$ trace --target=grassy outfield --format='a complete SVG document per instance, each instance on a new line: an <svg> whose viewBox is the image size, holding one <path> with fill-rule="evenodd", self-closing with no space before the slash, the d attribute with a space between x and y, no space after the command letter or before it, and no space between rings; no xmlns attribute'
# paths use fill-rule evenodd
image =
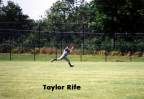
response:
<svg viewBox="0 0 144 99"><path fill-rule="evenodd" d="M80 60L85 61L100 62L104 62L106 57L102 55L81 55L83 56L79 55L71 55L69 56L72 61L82 61ZM127 62L131 61L136 62L144 62L144 57L140 57L132 56L130 61L130 57L128 56L107 56L107 61L112 62ZM32 54L12 54L11 57L12 60L15 61L33 61L34 59L34 55ZM56 55L42 54L38 54L35 56L35 60L38 61L47 61L51 60L51 59L56 57ZM6 61L10 60L10 54L0 54L0 61ZM60 55L57 55L58 58Z"/></svg>
<svg viewBox="0 0 144 99"><path fill-rule="evenodd" d="M11 61L13 62L5 61L1 61L0 64L0 99L144 99L144 62L73 62L74 65L75 63L75 68L70 68L67 64L66 62L55 62L53 63L47 62L17 61ZM52 85L51 86L56 84L61 86L65 86L64 90L53 90L55 91L48 90L44 90L43 84L50 85ZM67 90L66 87L69 84L76 84L82 87L80 90Z"/></svg>

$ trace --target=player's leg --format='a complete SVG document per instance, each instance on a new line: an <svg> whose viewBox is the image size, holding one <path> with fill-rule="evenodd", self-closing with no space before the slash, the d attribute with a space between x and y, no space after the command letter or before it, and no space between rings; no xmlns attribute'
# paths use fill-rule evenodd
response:
<svg viewBox="0 0 144 99"><path fill-rule="evenodd" d="M51 62L55 61L59 61L63 59L64 56L62 54L59 58L55 58L51 60Z"/></svg>
<svg viewBox="0 0 144 99"><path fill-rule="evenodd" d="M57 58L53 58L55 59L50 60L50 62L57 61Z"/></svg>
<svg viewBox="0 0 144 99"><path fill-rule="evenodd" d="M65 56L65 57L62 58L67 61L70 67L74 67L74 65L72 65L69 59Z"/></svg>
<svg viewBox="0 0 144 99"><path fill-rule="evenodd" d="M58 59L57 57L57 61L59 61L63 59L64 55L61 55Z"/></svg>

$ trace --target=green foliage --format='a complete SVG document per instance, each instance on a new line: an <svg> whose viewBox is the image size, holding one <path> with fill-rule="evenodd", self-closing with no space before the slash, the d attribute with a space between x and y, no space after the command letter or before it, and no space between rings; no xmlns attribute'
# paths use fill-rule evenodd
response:
<svg viewBox="0 0 144 99"><path fill-rule="evenodd" d="M64 31L65 29L64 22L65 24L67 17L68 19L69 14L69 10L70 10L69 6L67 4L63 2L58 1L49 9L51 10L47 11L47 19L45 19L46 23L47 27L46 25L48 31L54 31L52 30L57 31Z"/></svg>
<svg viewBox="0 0 144 99"><path fill-rule="evenodd" d="M143 91L144 89L143 85L144 83L144 63L142 62L131 62L133 63L125 62L116 62L118 63L112 62L74 62L75 66L74 68L70 68L65 62L60 62L50 63L44 58L47 62L37 62L25 61L21 62L17 61L12 62L5 61L1 61L0 64L0 69L1 81L0 79L1 93L0 98L3 99L9 98L16 99L23 99L24 96L25 98L26 99L32 99L30 98L38 99L36 98L43 99L48 99L46 98L53 99L88 99L143 99L144 97ZM56 83L59 86L65 86L63 90L58 90L58 89L53 91L49 90L44 90L43 88L43 84L45 84L51 86L55 86ZM79 86L81 86L81 90L67 90L67 88L66 88L68 84L76 84ZM30 60L33 56L29 58Z"/></svg>
<svg viewBox="0 0 144 99"><path fill-rule="evenodd" d="M22 11L22 10L19 5L14 4L14 2L10 1L9 0L7 5L2 7L2 10L3 14L0 19L0 22L3 22L0 24L0 28L7 29L5 28L10 29L32 29L32 20L30 20L28 16L23 14Z"/></svg>
<svg viewBox="0 0 144 99"><path fill-rule="evenodd" d="M28 16L23 14L22 10L19 5L13 4L15 3L10 0L6 6L2 5L2 2L0 2L1 6L0 7L0 29L10 29L25 30L29 30L29 29L38 31L40 32L35 32L27 33L20 35L17 39L17 33L13 33L13 39L15 44L14 47L21 46L25 46L29 48L38 47L48 47L52 45L58 47L59 49L61 44L64 46L72 42L76 44L76 46L84 48L88 50L94 51L96 49L102 49L102 50L106 49L109 51L114 50L118 51L127 52L128 50L133 51L143 51L143 39L135 39L132 33L130 37L122 37L122 39L117 39L116 42L120 45L115 47L113 43L114 39L115 38L113 34L118 32L122 33L129 32L131 33L136 32L144 32L144 4L143 0L94 0L89 3L83 2L76 2L76 0L60 0L53 4L53 6L47 10L47 14L46 18L43 18L34 22ZM106 37L98 37L94 35L87 35L83 36L83 32L93 32L93 33L97 32L101 33L104 32ZM7 33L2 33L2 39L0 43L4 43L11 40L9 32ZM69 32L67 33L79 32L76 34L54 34L54 32ZM47 31L50 33L45 33L40 31ZM84 45L82 44L84 38ZM77 0L82 1L84 0Z"/></svg>
<svg viewBox="0 0 144 99"><path fill-rule="evenodd" d="M28 30L32 29L33 25L33 20L29 19L28 15L23 14L22 10L19 5L18 5L11 1L8 1L7 5L3 5L1 6L0 4L0 29L4 30L7 32L0 31L1 34L0 34L2 37L0 43L1 46L7 42L12 42L12 38L14 43L13 45L12 43L13 47L17 47L19 43L17 41L21 39L23 36L27 36L26 32L25 34L19 33L19 38L18 36L18 32L12 30ZM5 46L4 48L5 52L7 49ZM10 45L10 43L6 43L9 45ZM6 31L7 30L9 31Z"/></svg>
<svg viewBox="0 0 144 99"><path fill-rule="evenodd" d="M142 32L144 31L142 27L144 26L144 24L142 20L144 20L143 16L144 4L143 0L95 0L93 1L97 6L98 10L104 13L107 17L107 23L105 25L105 31L113 32L117 31L115 32Z"/></svg>
<svg viewBox="0 0 144 99"><path fill-rule="evenodd" d="M141 0L96 0L91 1L93 2L88 3L84 3L78 6L72 7L67 2L61 1L56 2L47 13L47 17L45 21L47 21L47 28L48 30L65 31L78 31L82 30L82 24L88 24L86 30L100 32L142 32L144 31L142 27L144 26L144 17L143 19L144 11L144 2ZM73 23L75 24L70 24Z"/></svg>

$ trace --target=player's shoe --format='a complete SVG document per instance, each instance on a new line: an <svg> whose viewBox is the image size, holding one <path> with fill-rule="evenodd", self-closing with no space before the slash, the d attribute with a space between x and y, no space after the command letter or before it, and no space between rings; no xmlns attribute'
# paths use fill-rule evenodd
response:
<svg viewBox="0 0 144 99"><path fill-rule="evenodd" d="M70 67L74 67L74 65L70 65Z"/></svg>
<svg viewBox="0 0 144 99"><path fill-rule="evenodd" d="M49 61L51 62L56 61L58 59L53 59L51 60Z"/></svg>

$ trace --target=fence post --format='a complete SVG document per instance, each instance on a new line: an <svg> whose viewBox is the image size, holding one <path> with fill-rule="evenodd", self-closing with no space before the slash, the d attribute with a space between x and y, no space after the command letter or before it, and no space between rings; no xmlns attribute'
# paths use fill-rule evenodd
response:
<svg viewBox="0 0 144 99"><path fill-rule="evenodd" d="M35 57L36 55L35 55L35 44L34 44L34 61L37 59ZM35 43L35 42L34 42Z"/></svg>
<svg viewBox="0 0 144 99"><path fill-rule="evenodd" d="M56 46L56 60L57 58L57 53L58 55L57 48L57 43Z"/></svg>
<svg viewBox="0 0 144 99"><path fill-rule="evenodd" d="M114 31L114 33L113 37L114 35L113 40L113 49L115 49L116 43L115 45L116 37L115 38L116 34Z"/></svg>
<svg viewBox="0 0 144 99"><path fill-rule="evenodd" d="M39 38L38 36L39 40L38 43L39 41L39 54L40 52L40 43L41 45L40 38L40 22L39 25L39 30L38 34Z"/></svg>
<svg viewBox="0 0 144 99"><path fill-rule="evenodd" d="M62 34L61 32L60 35L61 39L60 37L61 40L60 45L61 43L60 47L61 45L61 55L62 53L62 37L63 39Z"/></svg>
<svg viewBox="0 0 144 99"><path fill-rule="evenodd" d="M82 49L83 45L81 43L80 54L80 60L82 63Z"/></svg>
<svg viewBox="0 0 144 99"><path fill-rule="evenodd" d="M57 45L58 47L57 40L57 35L54 30L55 36L56 37L54 43L56 50L56 60L57 58Z"/></svg>
<svg viewBox="0 0 144 99"><path fill-rule="evenodd" d="M9 34L10 38L10 62L12 59L12 52L11 54L12 50L12 37L11 33Z"/></svg>
<svg viewBox="0 0 144 99"><path fill-rule="evenodd" d="M83 23L83 47L82 46L83 50L83 56L84 54L84 35L85 29L84 28L85 28Z"/></svg>
<svg viewBox="0 0 144 99"><path fill-rule="evenodd" d="M131 63L132 61L132 55L129 55L129 59Z"/></svg>
<svg viewBox="0 0 144 99"><path fill-rule="evenodd" d="M33 51L34 55L34 62L36 59L35 55L36 57L35 52L35 43L36 43L34 38L34 53Z"/></svg>
<svg viewBox="0 0 144 99"><path fill-rule="evenodd" d="M82 39L81 50L81 54L80 59L82 62L82 55L84 55L84 39L85 39L84 35L85 29L83 28L85 28L83 23L82 28Z"/></svg>
<svg viewBox="0 0 144 99"><path fill-rule="evenodd" d="M107 57L108 59L107 55L108 53L105 48L105 62L107 62Z"/></svg>

